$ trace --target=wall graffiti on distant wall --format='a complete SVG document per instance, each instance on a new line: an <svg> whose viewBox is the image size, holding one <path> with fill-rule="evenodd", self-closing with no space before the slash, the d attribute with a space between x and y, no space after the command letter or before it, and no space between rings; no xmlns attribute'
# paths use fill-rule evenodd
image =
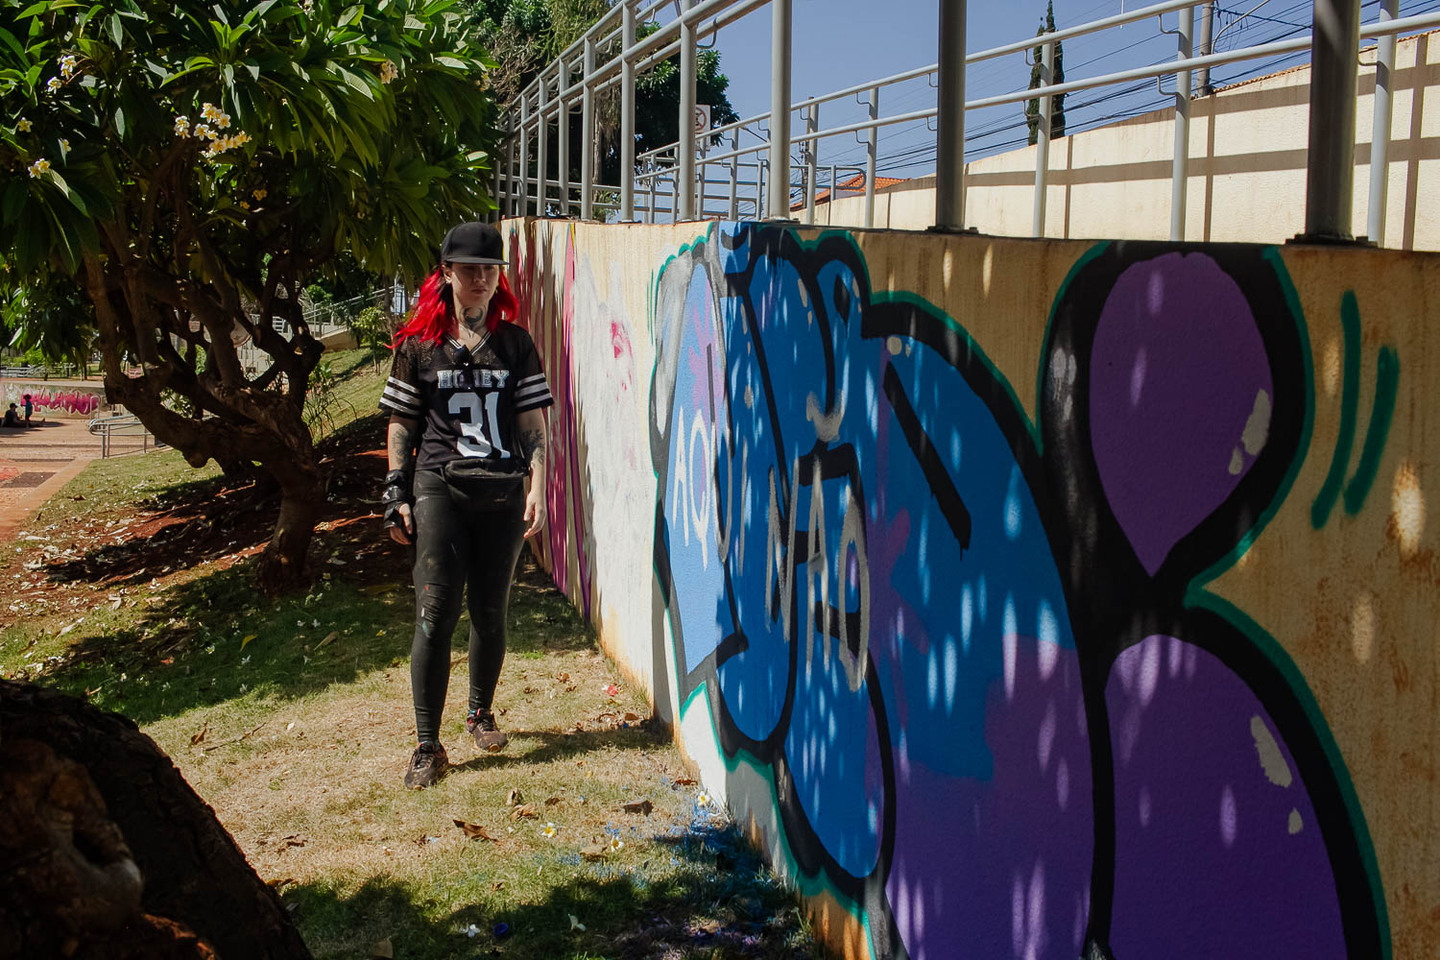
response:
<svg viewBox="0 0 1440 960"><path fill-rule="evenodd" d="M753 765L772 782L784 841L799 870L851 906L879 956L1068 957L1372 957L1384 954L1383 898L1349 777L1305 683L1282 650L1247 617L1203 588L1236 560L1285 497L1310 437L1311 381L1303 321L1281 261L1263 249L1129 243L1092 249L1057 295L1043 356L1036 425L966 330L915 295L873 293L861 251L842 233L805 241L786 228L724 223L670 260L657 281L650 441L657 486L655 558L682 696L703 696L727 758Z"/></svg>
<svg viewBox="0 0 1440 960"><path fill-rule="evenodd" d="M28 393L35 407L40 410L60 411L87 416L94 413L102 404L101 396L93 392L69 390L53 391L47 388L37 388L29 385L7 387L4 404L15 403L23 408L23 396Z"/></svg>

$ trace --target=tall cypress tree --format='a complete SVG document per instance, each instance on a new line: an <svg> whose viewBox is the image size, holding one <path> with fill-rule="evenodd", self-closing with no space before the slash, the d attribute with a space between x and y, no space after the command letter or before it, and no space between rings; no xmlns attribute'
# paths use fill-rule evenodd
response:
<svg viewBox="0 0 1440 960"><path fill-rule="evenodd" d="M1064 137L1066 124L1064 106L1065 94L1054 95L1051 122L1051 139ZM1025 109L1028 128L1028 141L1032 146L1037 141L1040 119L1040 98L1028 100ZM1043 44L1037 44L1034 50L1029 89L1040 88L1043 51ZM1065 79L1063 64L1063 42L1057 42L1055 51L1052 83L1063 83ZM1049 1L1044 23L1037 30L1037 38L1056 29L1052 0Z"/></svg>

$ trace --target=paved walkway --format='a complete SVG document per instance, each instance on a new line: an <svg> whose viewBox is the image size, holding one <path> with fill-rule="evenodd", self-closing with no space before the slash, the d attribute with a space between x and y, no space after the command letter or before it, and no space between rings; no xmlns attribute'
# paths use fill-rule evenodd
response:
<svg viewBox="0 0 1440 960"><path fill-rule="evenodd" d="M0 544L12 541L20 529L43 503L101 453L100 439L89 434L86 419L55 419L34 422L29 428L0 428Z"/></svg>

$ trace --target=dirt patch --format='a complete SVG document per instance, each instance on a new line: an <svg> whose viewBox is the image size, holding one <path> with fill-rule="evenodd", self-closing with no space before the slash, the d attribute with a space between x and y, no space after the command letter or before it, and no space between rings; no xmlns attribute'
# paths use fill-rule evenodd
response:
<svg viewBox="0 0 1440 960"><path fill-rule="evenodd" d="M186 485L162 501L152 501L124 523L106 526L93 521L87 531L94 546L82 555L62 558L46 566L46 577L58 583L87 583L106 588L138 584L156 576L210 562L224 570L263 550L270 537L280 501L279 489L267 476L237 482L223 477ZM364 421L320 444L320 464L326 479L327 497L312 541L307 570L316 578L328 567L344 566L347 580L362 585L397 580L396 563L404 561L379 528L378 492L386 467L379 424Z"/></svg>

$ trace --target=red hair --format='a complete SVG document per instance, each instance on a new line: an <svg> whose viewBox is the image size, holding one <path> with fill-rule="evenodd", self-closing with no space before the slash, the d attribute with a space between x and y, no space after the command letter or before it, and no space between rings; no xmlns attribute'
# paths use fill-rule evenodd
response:
<svg viewBox="0 0 1440 960"><path fill-rule="evenodd" d="M421 285L417 302L409 320L396 331L392 349L409 337L415 336L438 345L443 342L445 336L453 331L455 324L454 308L449 286L442 269L437 268ZM501 322L515 322L518 312L518 303L510 288L505 272L501 270L498 285L490 301L486 317L486 328L493 332Z"/></svg>

